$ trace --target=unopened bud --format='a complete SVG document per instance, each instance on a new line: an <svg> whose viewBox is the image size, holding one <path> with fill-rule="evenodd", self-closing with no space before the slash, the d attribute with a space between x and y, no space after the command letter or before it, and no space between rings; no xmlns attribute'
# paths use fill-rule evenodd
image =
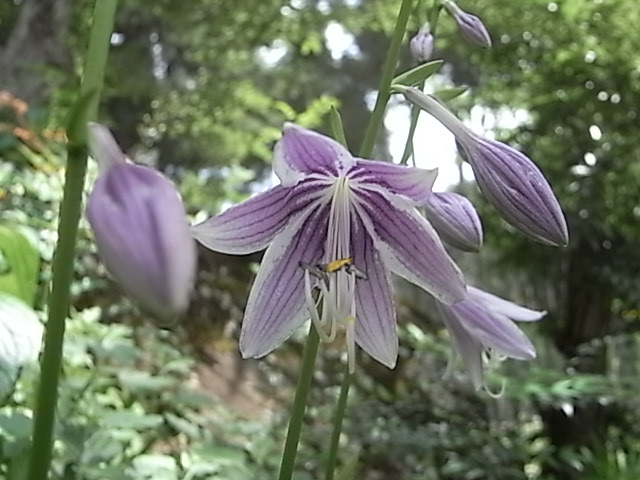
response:
<svg viewBox="0 0 640 480"><path fill-rule="evenodd" d="M434 36L431 34L429 24L424 24L418 32L410 41L410 50L413 57L419 64L430 60L433 52L434 44Z"/></svg>
<svg viewBox="0 0 640 480"><path fill-rule="evenodd" d="M459 28L460 33L465 39L471 43L484 48L491 48L492 42L489 32L480 18L474 15L464 11L454 2L450 0L446 0L444 5L448 11L454 18Z"/></svg>
<svg viewBox="0 0 640 480"><path fill-rule="evenodd" d="M172 319L187 309L196 271L196 250L182 202L172 182L152 168L128 163L108 130L103 126L91 124L89 134L92 154L101 166L101 173L89 197L87 209L87 217L94 233L97 249L109 272L131 298L138 302L142 308L162 319Z"/></svg>
<svg viewBox="0 0 640 480"><path fill-rule="evenodd" d="M480 219L475 209L469 200L463 196L453 192L433 192L430 197L425 209L426 216L444 242L463 251L477 252L483 244L483 231Z"/></svg>
<svg viewBox="0 0 640 480"><path fill-rule="evenodd" d="M566 221L560 206L548 182L540 170L526 155L503 143L476 135L436 99L412 87L395 86L396 90L402 92L409 101L431 114L455 135L459 152L471 165L476 180L482 192L506 221L534 239L546 244L564 246L568 244L568 231Z"/></svg>

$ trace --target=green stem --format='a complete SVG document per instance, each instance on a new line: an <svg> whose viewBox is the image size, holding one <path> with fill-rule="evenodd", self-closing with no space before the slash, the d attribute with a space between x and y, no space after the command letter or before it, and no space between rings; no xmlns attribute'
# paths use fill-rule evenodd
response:
<svg viewBox="0 0 640 480"><path fill-rule="evenodd" d="M406 165L410 156L413 156L413 163L415 167L415 160L413 140L415 133L421 109L414 105L411 111L411 120L410 127L404 151L400 163ZM435 38L440 13L443 7L440 0L434 0L433 5L429 14L429 22L432 34ZM426 82L422 82L418 88L423 91Z"/></svg>
<svg viewBox="0 0 640 480"><path fill-rule="evenodd" d="M278 480L290 480L293 472L305 409L312 378L319 342L319 337L312 324L304 351L301 369L299 376L286 438ZM402 2L390 46L384 66L377 99L371 116L360 152L361 156L366 158L371 156L377 135L383 121L385 109L390 96L390 87L399 55L402 42L414 0L402 0ZM334 129L338 127L335 112L333 116L333 122ZM334 433L339 436L342 422ZM345 404L348 391L348 386L344 392Z"/></svg>
<svg viewBox="0 0 640 480"><path fill-rule="evenodd" d="M413 0L402 0L393 35L384 65L377 98L368 126L362 146L360 150L360 156L364 158L371 157L379 130L383 122L386 106L390 96L390 86L392 82L402 43L412 8Z"/></svg>
<svg viewBox="0 0 640 480"><path fill-rule="evenodd" d="M308 396L313 375L316 356L319 344L319 336L312 323L305 346L303 356L301 369L299 375L290 418L281 464L278 480L289 480L292 478L300 435Z"/></svg>
<svg viewBox="0 0 640 480"><path fill-rule="evenodd" d="M81 209L82 194L86 169L86 133L81 128L74 138L69 138L68 156L63 197L60 208L58 240L52 266L52 286L49 298L48 312L44 341L44 349L41 359L41 369L35 414L28 480L47 480L52 456L52 442L66 318L69 308L70 287L73 276L75 246ZM98 94L103 84L104 72L115 15L117 0L96 0L94 18L89 45L86 56L83 81L81 87L81 98L94 91L95 93L86 108L86 119L92 120L96 119L99 100Z"/></svg>
<svg viewBox="0 0 640 480"><path fill-rule="evenodd" d="M340 437L344 417L346 409L347 401L352 378L347 365L346 365L344 373L339 396L334 417L332 434L331 435L329 452L325 476L325 480L333 480L334 476Z"/></svg>

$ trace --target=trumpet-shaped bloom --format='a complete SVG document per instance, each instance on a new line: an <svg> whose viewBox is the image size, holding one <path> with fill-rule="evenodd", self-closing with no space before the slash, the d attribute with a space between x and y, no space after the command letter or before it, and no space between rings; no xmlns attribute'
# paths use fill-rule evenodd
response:
<svg viewBox="0 0 640 480"><path fill-rule="evenodd" d="M377 360L391 368L395 365L398 347L395 316L389 272L394 272L428 291L445 304L461 300L466 293L461 273L446 252L433 228L414 208L428 201L437 172L354 158L342 145L327 137L288 123L274 151L273 168L281 183L195 226L193 230L197 240L210 249L229 254L248 254L268 247L247 302L240 339L240 350L244 357L263 357L289 337L293 331L311 318L325 342L334 339L340 327L345 329L350 369L354 368L355 343Z"/></svg>
<svg viewBox="0 0 640 480"><path fill-rule="evenodd" d="M158 172L150 168L129 163L106 127L91 123L89 133L92 154L100 165L101 173L95 184L88 201L87 216L93 231L98 251L110 273L129 296L137 302L147 311L162 319L172 319L186 310L196 271L196 246L192 237L181 200L172 182Z"/></svg>
<svg viewBox="0 0 640 480"><path fill-rule="evenodd" d="M451 305L438 304L439 311L454 344L449 370L452 366L456 351L460 354L469 373L474 386L478 389L484 386L484 364L483 353L488 352L523 360L533 359L536 355L534 346L522 331L512 321L535 321L542 318L547 312L531 310L474 287L468 287L468 295L466 299Z"/></svg>
<svg viewBox="0 0 640 480"><path fill-rule="evenodd" d="M464 11L454 2L450 0L446 0L443 5L453 17L457 24L461 35L469 42L478 46L485 48L490 48L492 44L491 37L486 27L480 18L474 15Z"/></svg>
<svg viewBox="0 0 640 480"><path fill-rule="evenodd" d="M434 193L434 192L425 206L425 214L445 243L464 251L477 252L483 244L483 230L479 216L470 201L463 196L453 192Z"/></svg>
<svg viewBox="0 0 640 480"><path fill-rule="evenodd" d="M434 98L414 88L406 87L397 87L408 100L431 114L455 135L460 154L469 162L481 191L506 221L533 239L545 244L561 246L568 245L568 230L562 210L548 182L534 162L517 150L503 143L485 138L475 134Z"/></svg>

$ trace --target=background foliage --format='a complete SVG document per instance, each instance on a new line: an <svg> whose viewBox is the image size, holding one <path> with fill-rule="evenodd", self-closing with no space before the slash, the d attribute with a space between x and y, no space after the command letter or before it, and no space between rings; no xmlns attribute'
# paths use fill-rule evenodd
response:
<svg viewBox="0 0 640 480"><path fill-rule="evenodd" d="M571 244L561 251L534 244L510 230L476 194L485 225L486 245L479 255L460 258L475 283L550 313L545 321L529 329L540 355L532 364L505 363L490 376L493 386L508 378L505 395L497 400L472 390L461 371L448 381L441 380L450 344L428 301L406 284L397 282L402 357L393 372L362 357L352 393L340 454L345 479L636 479L640 470L638 359L640 296L637 279L640 268L640 174L637 107L640 103L640 13L635 0L481 0L461 3L482 17L493 36L494 48L480 52L460 40L450 19L440 20L435 56L446 59L437 82L470 86L470 93L450 103L464 117L483 118L482 127L529 153L549 178L569 219ZM132 157L162 169L176 181L194 218L201 218L251 194L269 182L270 151L284 121L294 121L323 130L327 128L329 106L338 104L352 149L360 144L399 2L392 1L302 0L193 0L187 9L182 2L136 0L121 3L109 61L103 118ZM58 418L55 478L273 479L302 345L295 340L261 362L238 360L237 333L247 289L260 256L226 257L201 250L199 279L189 315L180 325L158 326L140 315L112 284L96 256L85 225L80 239ZM0 3L0 393L0 475L19 479L27 453L35 377L34 366L53 245L64 161L64 120L75 97L92 6L89 0L24 0ZM296 479L320 477L340 375L339 346L322 350ZM430 2L418 2L410 33L417 30ZM390 159L387 135L378 138L376 158ZM507 128L498 120L506 115L520 119ZM475 194L475 186L468 181L455 187ZM412 65L407 52L398 70ZM344 52L333 44L342 37Z"/></svg>

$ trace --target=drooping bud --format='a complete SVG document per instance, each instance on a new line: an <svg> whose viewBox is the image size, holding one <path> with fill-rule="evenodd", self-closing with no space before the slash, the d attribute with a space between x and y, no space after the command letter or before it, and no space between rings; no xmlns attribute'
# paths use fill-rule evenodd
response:
<svg viewBox="0 0 640 480"><path fill-rule="evenodd" d="M463 251L477 252L483 244L483 231L480 219L475 209L469 200L462 195L452 192L433 192L425 206L425 212L428 219L442 239L448 244Z"/></svg>
<svg viewBox="0 0 640 480"><path fill-rule="evenodd" d="M442 123L455 136L459 152L471 165L476 180L482 192L508 223L539 242L557 246L566 246L568 242L568 230L565 218L557 199L545 177L536 165L525 155L504 143L482 137L474 133L442 105L439 101L415 88L394 86L395 90L402 92L408 100L429 113Z"/></svg>
<svg viewBox="0 0 640 480"><path fill-rule="evenodd" d="M460 33L465 39L471 43L484 48L491 48L492 42L489 32L480 18L461 9L454 1L447 0L443 3L447 10L454 18L459 28Z"/></svg>
<svg viewBox="0 0 640 480"><path fill-rule="evenodd" d="M433 52L434 44L434 37L431 33L429 24L425 23L414 37L410 41L410 50L413 57L419 64L430 60Z"/></svg>
<svg viewBox="0 0 640 480"><path fill-rule="evenodd" d="M186 310L196 271L196 250L180 197L171 181L151 168L129 163L108 130L102 126L91 123L89 133L92 154L101 166L101 173L88 199L87 216L94 233L97 248L109 272L128 295L144 309L164 320L172 319Z"/></svg>

